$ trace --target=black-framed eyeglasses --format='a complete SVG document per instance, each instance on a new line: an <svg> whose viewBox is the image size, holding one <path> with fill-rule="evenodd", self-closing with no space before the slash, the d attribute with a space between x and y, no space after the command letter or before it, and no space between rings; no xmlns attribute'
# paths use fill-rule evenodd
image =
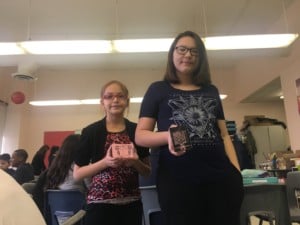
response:
<svg viewBox="0 0 300 225"><path fill-rule="evenodd" d="M184 55L189 51L192 56L198 56L199 54L199 50L196 48L188 48L184 46L178 46L176 47L175 48L176 52L181 55Z"/></svg>

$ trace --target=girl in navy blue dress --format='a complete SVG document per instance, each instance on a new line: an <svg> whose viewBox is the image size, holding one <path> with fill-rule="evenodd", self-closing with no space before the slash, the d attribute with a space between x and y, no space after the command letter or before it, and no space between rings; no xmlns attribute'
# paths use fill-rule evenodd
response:
<svg viewBox="0 0 300 225"><path fill-rule="evenodd" d="M136 143L143 146L160 148L157 173L157 186L159 202L167 225L238 225L240 218L239 214L243 196L243 184L237 157L230 137L227 131L223 109L218 90L211 82L209 66L204 44L199 36L195 32L187 31L178 35L173 42L170 48L165 76L163 80L152 83L146 92L141 107L138 125L136 131ZM178 126L183 127L187 132L187 138L177 137L177 141L184 142L189 139L191 145L185 146L183 142L179 149L175 149L169 130ZM158 130L154 130L156 124Z"/></svg>

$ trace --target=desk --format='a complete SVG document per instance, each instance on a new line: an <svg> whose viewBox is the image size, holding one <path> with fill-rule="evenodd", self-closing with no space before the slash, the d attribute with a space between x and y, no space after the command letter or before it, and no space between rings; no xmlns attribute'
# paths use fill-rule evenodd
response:
<svg viewBox="0 0 300 225"><path fill-rule="evenodd" d="M244 186L245 190L245 194L241 209L241 216L240 214L241 221L241 225L247 225L248 213L255 211L270 211L274 212L275 216L275 221L276 225L289 225L291 224L286 192L286 186L283 184L255 184L253 185L248 185Z"/></svg>
<svg viewBox="0 0 300 225"><path fill-rule="evenodd" d="M291 224L286 192L286 186L283 184L268 184L265 183L261 184L252 184L244 186L245 193L243 202L241 207L240 220L240 225L248 225L247 221L249 212L258 211L270 211L274 212L276 219L276 225L289 225ZM157 198L156 186L148 186L144 187L140 187L141 192L142 196L145 220L144 223L145 225L149 225L148 213L150 209L159 209L159 204Z"/></svg>
<svg viewBox="0 0 300 225"><path fill-rule="evenodd" d="M273 175L273 176L278 178L281 179L283 178L286 179L288 171L289 172L293 170L291 169L268 169L267 171Z"/></svg>

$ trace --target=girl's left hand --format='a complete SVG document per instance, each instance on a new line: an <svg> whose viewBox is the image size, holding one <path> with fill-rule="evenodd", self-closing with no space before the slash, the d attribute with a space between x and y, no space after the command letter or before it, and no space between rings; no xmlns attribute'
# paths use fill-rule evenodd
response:
<svg viewBox="0 0 300 225"><path fill-rule="evenodd" d="M124 166L129 167L133 166L136 161L139 160L139 159L136 149L132 143L132 145L133 147L131 152L130 153L129 157L124 159Z"/></svg>

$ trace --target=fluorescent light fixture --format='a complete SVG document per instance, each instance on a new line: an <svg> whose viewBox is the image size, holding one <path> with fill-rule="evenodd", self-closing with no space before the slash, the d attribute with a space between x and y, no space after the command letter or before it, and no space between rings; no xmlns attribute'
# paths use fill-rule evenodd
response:
<svg viewBox="0 0 300 225"><path fill-rule="evenodd" d="M222 100L223 100L227 98L227 95L225 94L220 94L221 101Z"/></svg>
<svg viewBox="0 0 300 225"><path fill-rule="evenodd" d="M85 99L81 100L54 100L36 101L30 101L29 104L35 106L62 106L79 105L83 105L81 104L88 105L96 105L100 104L100 99ZM136 97L134 98L130 98L130 102L133 103L141 103L143 98L141 97Z"/></svg>
<svg viewBox="0 0 300 225"><path fill-rule="evenodd" d="M130 100L131 103L141 103L143 99L143 97L131 97Z"/></svg>
<svg viewBox="0 0 300 225"><path fill-rule="evenodd" d="M129 53L130 52L167 52L172 44L173 38L163 38L159 39L135 39L113 40L113 47L115 51L120 52L125 52Z"/></svg>
<svg viewBox="0 0 300 225"><path fill-rule="evenodd" d="M100 99L84 99L79 101L81 101L81 104L93 105L94 104L100 104Z"/></svg>
<svg viewBox="0 0 300 225"><path fill-rule="evenodd" d="M36 101L30 101L29 104L35 106L60 106L77 105L87 104L86 105L100 104L100 103L99 99L85 99L81 100L54 100Z"/></svg>
<svg viewBox="0 0 300 225"><path fill-rule="evenodd" d="M74 105L78 105L82 104L80 100L50 100L46 101L31 101L28 103L34 106L61 106Z"/></svg>
<svg viewBox="0 0 300 225"><path fill-rule="evenodd" d="M83 99L85 100L80 100L82 104L100 104L100 99ZM141 103L143 99L142 97L131 97L130 99L130 103Z"/></svg>
<svg viewBox="0 0 300 225"><path fill-rule="evenodd" d="M207 50L218 50L241 49L250 49L271 48L275 48L286 47L296 40L299 34L266 34L262 35L247 35L225 36L219 36L202 38L205 44ZM139 39L117 40L113 40L113 49L118 52L165 52L169 51L169 49L174 39L172 38L162 38L160 39Z"/></svg>
<svg viewBox="0 0 300 225"><path fill-rule="evenodd" d="M74 40L72 41L62 40L60 41L31 41L21 42L20 44L28 53L33 54L89 54L108 53L112 52L111 41L103 40Z"/></svg>
<svg viewBox="0 0 300 225"><path fill-rule="evenodd" d="M100 104L100 99L84 99L82 100L54 100L36 101L30 101L29 104L35 106L61 106L80 105L96 105ZM141 103L143 99L143 97L134 97L130 98L130 103ZM226 98L228 96L226 95L221 94L220 97L222 100Z"/></svg>
<svg viewBox="0 0 300 225"><path fill-rule="evenodd" d="M250 49L271 48L275 48L286 47L292 43L298 36L298 34L266 34L264 35L248 35L228 36L224 36L208 37L204 38L204 42L207 50L219 50L240 49Z"/></svg>
<svg viewBox="0 0 300 225"><path fill-rule="evenodd" d="M0 42L0 55L38 54L42 55L51 54L96 54L118 52L128 53L133 52L167 52L174 38L160 38L158 39L141 39L107 40L69 40L47 41L29 41L13 43L14 42ZM298 34L266 34L262 35L245 35L207 37L203 39L207 50L218 50L241 49L277 48L289 46L298 36Z"/></svg>
<svg viewBox="0 0 300 225"><path fill-rule="evenodd" d="M23 49L19 47L17 43L9 42L0 42L0 55L16 55L25 54L24 50Z"/></svg>

